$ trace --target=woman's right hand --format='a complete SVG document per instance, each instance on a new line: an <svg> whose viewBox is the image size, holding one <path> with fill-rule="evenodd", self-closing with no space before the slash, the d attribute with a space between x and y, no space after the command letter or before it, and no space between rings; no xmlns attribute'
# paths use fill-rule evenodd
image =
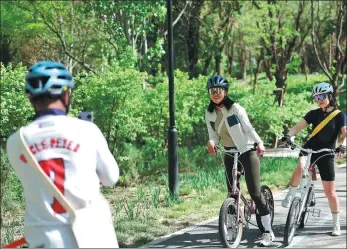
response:
<svg viewBox="0 0 347 249"><path fill-rule="evenodd" d="M216 147L215 143L211 140L209 140L207 144L208 148L208 150L209 154L213 156L216 155Z"/></svg>

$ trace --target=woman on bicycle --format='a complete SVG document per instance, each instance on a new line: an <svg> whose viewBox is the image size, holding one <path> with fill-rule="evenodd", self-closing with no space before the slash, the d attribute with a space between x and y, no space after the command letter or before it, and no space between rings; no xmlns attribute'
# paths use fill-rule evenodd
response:
<svg viewBox="0 0 347 249"><path fill-rule="evenodd" d="M312 95L319 108L310 111L294 126L290 130L282 139L283 142L290 142L292 136L294 136L311 123L314 130L325 117L337 109L337 102L336 98L333 94L333 88L330 84L322 82L313 87ZM334 155L327 155L320 157L328 152L319 153L313 154L311 158L311 163L316 161L322 181L324 191L329 203L333 219L333 227L332 236L338 236L342 233L340 231L339 212L339 201L336 193L335 186ZM317 150L326 148L329 149L335 149L338 136L341 133L343 141L336 151L340 157L345 153L346 143L346 128L347 122L345 113L340 112L314 136L304 144L303 148L308 149ZM293 173L289 185L289 191L282 203L282 207L289 207L294 196L297 188L300 183L306 159L306 153L300 152L297 168Z"/></svg>
<svg viewBox="0 0 347 249"><path fill-rule="evenodd" d="M240 156L239 160L244 169L246 182L249 194L254 201L261 216L262 223L265 229L261 245L268 246L275 238L271 225L270 211L261 192L260 183L260 162L258 156L262 155L265 150L262 140L254 129L248 118L248 116L244 108L228 97L229 82L222 76L219 75L210 77L206 87L208 90L210 103L205 113L205 118L209 136L208 147L208 151L210 155L216 155L216 145L221 141L226 151L235 148L241 149L247 144L257 144L256 150L251 146L247 147ZM227 187L230 195L231 190L233 158L225 153L224 158L224 164L226 169Z"/></svg>

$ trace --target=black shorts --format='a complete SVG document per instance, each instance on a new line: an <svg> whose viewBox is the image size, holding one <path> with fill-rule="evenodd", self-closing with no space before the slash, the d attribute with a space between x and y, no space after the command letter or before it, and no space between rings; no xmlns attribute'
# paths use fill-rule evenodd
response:
<svg viewBox="0 0 347 249"><path fill-rule="evenodd" d="M334 155L328 154L330 155L325 155L328 153L324 152L321 152L323 153L318 153L312 154L311 159L311 164L316 164L318 168L322 181L335 181L335 172L334 168L335 166L334 159ZM300 154L299 157L301 156L305 156L308 154L300 150Z"/></svg>

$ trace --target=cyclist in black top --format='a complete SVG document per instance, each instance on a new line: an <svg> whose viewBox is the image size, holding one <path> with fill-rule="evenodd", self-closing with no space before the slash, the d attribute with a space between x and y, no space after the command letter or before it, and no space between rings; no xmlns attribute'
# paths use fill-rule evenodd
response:
<svg viewBox="0 0 347 249"><path fill-rule="evenodd" d="M330 84L322 82L314 86L312 94L315 101L319 106L320 108L310 111L293 127L290 130L282 139L283 142L289 142L292 136L294 136L305 127L310 124L312 124L312 129L314 129L331 113L337 109L337 102L336 98L333 94L333 88ZM328 199L333 218L333 227L332 236L338 236L342 233L340 231L339 212L339 201L336 193L335 186L334 155L330 155L320 157L328 152L323 152L321 153L313 154L311 158L311 163L316 161L318 158L317 164L322 181L325 194ZM343 142L336 150L340 158L345 153L346 145L346 129L347 121L346 114L341 111L331 120L314 136L310 140L304 144L303 148L309 148L315 150L326 148L335 149L338 136L341 132ZM289 190L285 198L282 202L282 207L289 207L294 196L296 190L300 182L303 169L305 164L306 156L305 152L300 152L298 165L296 169L293 173L290 181Z"/></svg>

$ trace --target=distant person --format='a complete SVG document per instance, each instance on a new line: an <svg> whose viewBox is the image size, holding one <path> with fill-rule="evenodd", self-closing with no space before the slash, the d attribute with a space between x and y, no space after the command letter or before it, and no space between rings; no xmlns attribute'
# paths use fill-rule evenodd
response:
<svg viewBox="0 0 347 249"><path fill-rule="evenodd" d="M261 243L261 245L268 246L275 238L271 225L270 211L261 192L260 181L260 161L258 157L264 153L265 149L262 141L250 122L247 114L244 108L229 98L228 95L229 83L225 77L219 75L210 77L206 87L211 101L205 113L205 118L209 136L209 140L207 144L209 154L213 156L216 155L216 144L221 142L226 150L239 147L240 148L247 144L257 144L256 151L250 146L240 155L239 160L244 168L245 174L245 178L249 194L254 202L261 216L262 223L265 229ZM224 164L226 169L227 187L229 194L231 193L232 171L234 160L230 155L224 154Z"/></svg>
<svg viewBox="0 0 347 249"><path fill-rule="evenodd" d="M100 190L100 183L105 186L113 186L119 180L119 168L116 161L110 151L102 133L96 125L90 122L67 116L70 104L71 94L74 84L71 73L61 63L50 61L44 61L34 64L26 75L25 90L30 102L34 109L36 115L34 121L23 128L24 138L30 149L44 171L56 186L64 195L74 208L78 209L96 207L99 212L93 214L107 221L103 227L98 227L99 233L107 230L109 234L115 234L110 207ZM9 160L20 180L23 187L26 205L25 222L25 237L30 247L61 248L74 248L78 247L75 240L68 214L64 208L45 187L35 170L27 164L27 161L20 146L19 130L8 138L7 145L7 152ZM114 249L119 246L115 236L112 241ZM109 238L99 238L95 235L95 240L106 240Z"/></svg>
<svg viewBox="0 0 347 249"><path fill-rule="evenodd" d="M333 88L330 84L322 82L313 87L312 96L315 102L318 104L319 108L310 111L294 126L290 130L282 139L283 142L290 142L292 136L294 136L304 128L310 124L312 124L312 129L314 129L330 114L337 109L337 101L333 93ZM336 192L335 185L334 155L324 155L329 152L318 153L312 154L311 163L316 161L322 181L325 194L328 199L329 205L332 213L333 221L333 226L332 235L337 236L341 235L339 217L339 200ZM315 150L326 149L335 149L338 136L341 132L343 142L336 150L340 158L345 153L346 147L346 127L347 123L346 115L344 112L340 112L325 126L314 136L304 144L303 148ZM282 207L289 207L297 189L300 183L306 160L306 152L300 152L297 168L293 173L289 185L289 191L282 203Z"/></svg>

